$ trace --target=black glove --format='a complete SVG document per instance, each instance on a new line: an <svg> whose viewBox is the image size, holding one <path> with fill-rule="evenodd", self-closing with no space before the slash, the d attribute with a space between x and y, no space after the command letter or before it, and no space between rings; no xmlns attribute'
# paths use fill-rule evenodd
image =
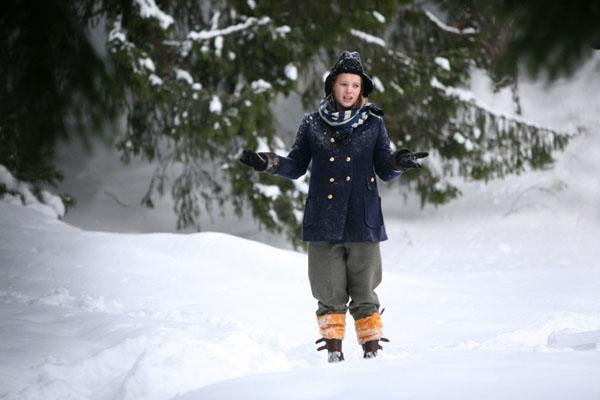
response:
<svg viewBox="0 0 600 400"><path fill-rule="evenodd" d="M427 157L430 154L426 152L412 152L407 149L401 149L396 152L394 157L395 165L397 169L406 170L412 168L420 168L421 164L416 160Z"/></svg>
<svg viewBox="0 0 600 400"><path fill-rule="evenodd" d="M268 163L266 158L253 151L249 150L244 150L240 158L240 162L248 166L253 168L257 171L261 172L266 170Z"/></svg>

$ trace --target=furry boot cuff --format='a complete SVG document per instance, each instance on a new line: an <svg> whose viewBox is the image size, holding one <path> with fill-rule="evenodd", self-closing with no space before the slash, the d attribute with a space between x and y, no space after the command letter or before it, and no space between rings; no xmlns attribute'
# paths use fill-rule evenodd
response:
<svg viewBox="0 0 600 400"><path fill-rule="evenodd" d="M381 339L383 335L383 326L380 315L377 311L369 316L355 321L355 325L356 333L359 344L363 345L367 342Z"/></svg>
<svg viewBox="0 0 600 400"><path fill-rule="evenodd" d="M338 313L331 313L317 316L317 318L321 336L326 339L338 339L343 340L345 333L345 322L346 314Z"/></svg>

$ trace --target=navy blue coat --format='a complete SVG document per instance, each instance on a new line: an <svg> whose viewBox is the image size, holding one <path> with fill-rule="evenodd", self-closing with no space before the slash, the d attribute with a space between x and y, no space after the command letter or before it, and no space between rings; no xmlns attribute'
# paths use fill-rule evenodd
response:
<svg viewBox="0 0 600 400"><path fill-rule="evenodd" d="M384 224L376 176L387 182L403 173L393 167L393 155L388 134L382 118L371 113L363 124L354 129L348 142L342 144L336 139L335 130L321 119L317 111L305 116L298 130L293 148L287 157L279 156L269 152L269 172L290 179L296 179L305 174L312 158L312 164L308 195L303 222L302 241L355 242L367 241L378 242L387 239Z"/></svg>

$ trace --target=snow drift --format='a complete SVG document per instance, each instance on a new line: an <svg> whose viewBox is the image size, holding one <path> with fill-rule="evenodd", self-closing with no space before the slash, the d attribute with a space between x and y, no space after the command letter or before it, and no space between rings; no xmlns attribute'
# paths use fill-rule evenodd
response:
<svg viewBox="0 0 600 400"><path fill-rule="evenodd" d="M0 362L0 397L10 399L202 399L363 398L367 394L381 398L458 399L565 399L597 399L600 394L600 354L598 350L600 323L600 271L597 265L600 229L597 223L582 223L575 214L561 213L561 218L543 218L545 210L525 209L505 216L456 218L451 208L444 211L445 221L433 213L416 220L388 218L389 241L383 243L384 281L378 292L387 310L384 315L385 333L391 340L378 360L363 360L350 324L344 344L347 362L329 366L313 344L318 334L306 271L306 255L219 233L181 234L123 234L83 231L23 205L0 202L0 335L3 344Z"/></svg>

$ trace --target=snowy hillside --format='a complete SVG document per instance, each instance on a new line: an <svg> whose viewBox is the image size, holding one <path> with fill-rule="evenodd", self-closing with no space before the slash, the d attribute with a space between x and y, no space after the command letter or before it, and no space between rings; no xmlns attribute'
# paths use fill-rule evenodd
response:
<svg viewBox="0 0 600 400"><path fill-rule="evenodd" d="M28 207L0 202L0 335L2 342L0 365L0 399L205 399L364 398L366 394L380 398L442 399L598 399L600 395L600 251L598 247L600 224L587 208L567 207L569 190L553 195L535 191L508 202L500 185L484 192L498 200L465 217L465 211L477 202L477 192L441 212L426 213L418 219L387 218L389 241L383 243L384 280L378 294L387 310L383 316L386 334L391 340L378 360L363 360L351 328L344 343L347 361L339 365L327 365L323 354L315 351L318 334L306 271L306 255L219 233L177 234L123 234L82 231ZM512 201L533 201L528 196L553 199L558 216L544 208L512 206ZM503 217L498 210L514 210Z"/></svg>

